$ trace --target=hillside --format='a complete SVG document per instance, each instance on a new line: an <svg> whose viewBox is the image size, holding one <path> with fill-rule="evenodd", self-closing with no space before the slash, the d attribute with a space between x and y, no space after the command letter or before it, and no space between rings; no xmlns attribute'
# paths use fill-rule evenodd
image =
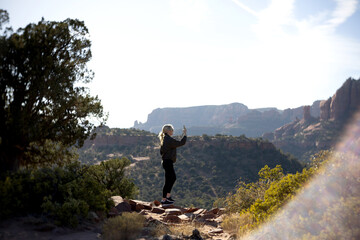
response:
<svg viewBox="0 0 360 240"><path fill-rule="evenodd" d="M281 110L274 108L269 108L249 109L246 105L239 103L231 103L233 104L221 105L198 106L183 108L159 108L152 111L148 116L147 122L143 123L135 121L134 128L140 129L156 133L160 131L162 126L167 123L172 123L176 129L181 129L185 123L191 135L196 136L200 136L203 134L211 135L222 134L237 136L244 134L249 137L258 137L265 133L274 131L275 129L302 117L302 107L291 109ZM320 111L319 105L321 101L315 101L311 107L311 114L319 117Z"/></svg>
<svg viewBox="0 0 360 240"><path fill-rule="evenodd" d="M246 181L256 181L258 177L258 171L266 165L274 168L278 163L282 166L285 172L296 172L302 169L300 163L276 149L272 143L258 139L251 139L244 136L234 137L218 135L212 137L204 135L200 137L189 137L187 144L178 150L178 160L175 166L177 177L173 193L180 205L187 206L193 204L199 207L210 208L217 197L223 197L235 188L240 178ZM126 157L130 159L132 164L128 170L130 177L134 179L135 184L139 187L140 193L139 199L146 201L152 201L161 197L161 190L164 182L157 136L145 131L122 129L101 128L95 141L89 140L79 152L81 162L94 163L116 157Z"/></svg>
<svg viewBox="0 0 360 240"><path fill-rule="evenodd" d="M344 131L344 129L351 120L354 115L360 108L360 79L357 80L349 78L336 92L333 96L326 100L320 102L320 117L311 116L310 106L305 106L303 109L303 117L281 127L277 129L272 133L263 134L263 138L267 139L275 144L275 146L286 152L290 153L302 161L307 161L310 155L322 150L328 150L335 146L336 143L340 141Z"/></svg>

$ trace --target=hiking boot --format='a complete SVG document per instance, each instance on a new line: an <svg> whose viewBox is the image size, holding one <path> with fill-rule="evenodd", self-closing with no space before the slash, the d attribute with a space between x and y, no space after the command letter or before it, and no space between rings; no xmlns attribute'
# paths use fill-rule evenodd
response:
<svg viewBox="0 0 360 240"><path fill-rule="evenodd" d="M162 207L163 206L169 206L173 204L174 203L167 200L169 199L164 200L166 201L161 200Z"/></svg>
<svg viewBox="0 0 360 240"><path fill-rule="evenodd" d="M167 201L174 203L176 201L170 197L165 199L167 199Z"/></svg>

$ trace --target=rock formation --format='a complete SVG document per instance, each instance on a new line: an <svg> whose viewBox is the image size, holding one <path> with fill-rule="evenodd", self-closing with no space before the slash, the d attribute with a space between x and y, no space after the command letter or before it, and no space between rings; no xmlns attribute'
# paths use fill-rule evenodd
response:
<svg viewBox="0 0 360 240"><path fill-rule="evenodd" d="M274 133L267 133L263 135L263 137L273 142L275 146L282 149L283 151L292 153L297 157L306 161L304 158L309 157L307 153L315 153L320 150L329 149L335 144L342 134L342 129L353 114L360 110L360 80L355 80L350 78L338 89L332 97L319 103L320 114L320 118L314 118L311 114L311 106L304 106L303 111L303 118L300 120L298 119L275 130Z"/></svg>
<svg viewBox="0 0 360 240"><path fill-rule="evenodd" d="M331 97L327 100L321 101L320 104L320 119L321 121L325 121L329 119L330 119L330 107L332 98Z"/></svg>
<svg viewBox="0 0 360 240"><path fill-rule="evenodd" d="M321 102L320 106L321 112L320 110L321 121L332 120L339 121L349 117L353 113L359 110L360 104L360 80L357 80L349 78L342 86L342 87L338 89L334 95L327 100Z"/></svg>
<svg viewBox="0 0 360 240"><path fill-rule="evenodd" d="M303 109L304 113L303 111L303 118L305 122L307 122L311 120L312 118L310 112L310 106L304 106Z"/></svg>

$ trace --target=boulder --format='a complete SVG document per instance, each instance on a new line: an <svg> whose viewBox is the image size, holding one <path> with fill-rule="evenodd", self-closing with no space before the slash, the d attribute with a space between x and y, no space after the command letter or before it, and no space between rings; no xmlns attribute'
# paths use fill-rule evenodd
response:
<svg viewBox="0 0 360 240"><path fill-rule="evenodd" d="M111 199L114 203L115 206L120 203L125 201L124 200L121 196L112 196Z"/></svg>
<svg viewBox="0 0 360 240"><path fill-rule="evenodd" d="M121 202L116 205L115 206L115 207L118 212L118 214L121 214L123 212L131 212L132 210L132 208L130 204L124 201L122 202Z"/></svg>
<svg viewBox="0 0 360 240"><path fill-rule="evenodd" d="M157 201L159 200L155 200L152 202L153 206L156 206L157 207L161 205L161 202Z"/></svg>
<svg viewBox="0 0 360 240"><path fill-rule="evenodd" d="M152 203L136 200L128 200L129 204L131 205L131 209L134 211L141 211L143 209L151 210L152 208L151 203L152 205Z"/></svg>

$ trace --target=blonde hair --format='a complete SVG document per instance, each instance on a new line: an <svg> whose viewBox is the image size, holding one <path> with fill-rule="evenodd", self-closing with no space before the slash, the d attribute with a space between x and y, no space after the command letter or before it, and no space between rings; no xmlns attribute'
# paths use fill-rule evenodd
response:
<svg viewBox="0 0 360 240"><path fill-rule="evenodd" d="M172 130L173 132L174 128L171 124L166 124L162 127L162 131L161 131L158 136L160 141L160 144L163 145L163 141L165 136L165 133L167 133Z"/></svg>

